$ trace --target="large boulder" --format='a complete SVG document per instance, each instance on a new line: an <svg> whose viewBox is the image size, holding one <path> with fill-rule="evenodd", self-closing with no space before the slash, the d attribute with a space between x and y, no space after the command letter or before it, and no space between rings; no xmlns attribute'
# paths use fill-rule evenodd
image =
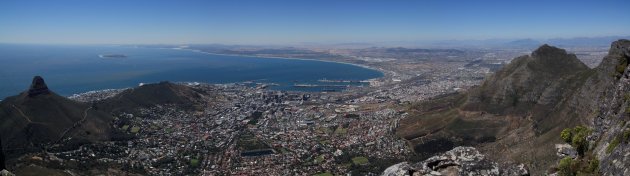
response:
<svg viewBox="0 0 630 176"><path fill-rule="evenodd" d="M567 157L575 158L578 156L578 152L575 149L575 148L568 144L557 144L555 145L556 151L557 149L556 155L563 158L569 156Z"/></svg>

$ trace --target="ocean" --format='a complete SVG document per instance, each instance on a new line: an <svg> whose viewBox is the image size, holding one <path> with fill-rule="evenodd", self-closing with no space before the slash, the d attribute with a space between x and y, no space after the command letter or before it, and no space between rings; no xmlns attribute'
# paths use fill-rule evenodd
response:
<svg viewBox="0 0 630 176"><path fill-rule="evenodd" d="M95 90L124 88L137 86L141 83L153 83L163 81L179 82L224 83L238 83L245 82L264 83L268 84L273 83L278 84L267 89L293 91L341 91L345 87L297 87L293 85L340 85L367 86L367 83L348 83L326 82L318 81L323 79L332 80L349 80L356 81L382 77L382 72L349 64L307 60L216 55L185 50L99 45L42 45L20 44L0 44L0 99L17 94L28 89L34 75L42 76L50 89L59 94L65 96ZM128 56L124 58L100 58L104 54L122 54Z"/></svg>

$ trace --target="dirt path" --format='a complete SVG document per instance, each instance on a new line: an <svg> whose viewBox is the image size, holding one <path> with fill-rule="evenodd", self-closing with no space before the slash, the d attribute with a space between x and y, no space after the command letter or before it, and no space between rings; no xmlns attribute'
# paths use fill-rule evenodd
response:
<svg viewBox="0 0 630 176"><path fill-rule="evenodd" d="M28 123L32 123L32 122L29 117L24 114L21 110L14 105L12 104L11 106L18 111L21 115L23 117L27 120Z"/></svg>

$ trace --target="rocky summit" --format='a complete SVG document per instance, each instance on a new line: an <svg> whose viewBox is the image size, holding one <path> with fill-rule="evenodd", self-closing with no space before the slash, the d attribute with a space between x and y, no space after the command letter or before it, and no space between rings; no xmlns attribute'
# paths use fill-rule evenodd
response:
<svg viewBox="0 0 630 176"><path fill-rule="evenodd" d="M33 79L32 83L28 91L28 96L33 97L39 95L46 94L50 94L50 91L47 86L44 80L41 76L35 76Z"/></svg>

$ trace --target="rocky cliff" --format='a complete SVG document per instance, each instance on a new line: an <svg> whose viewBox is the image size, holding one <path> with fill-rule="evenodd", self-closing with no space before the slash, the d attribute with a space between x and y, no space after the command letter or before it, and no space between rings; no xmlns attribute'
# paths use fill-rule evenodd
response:
<svg viewBox="0 0 630 176"><path fill-rule="evenodd" d="M601 68L596 68L603 73L607 73L618 79L611 84L611 88L604 91L602 98L597 102L599 106L597 108L599 113L594 117L589 125L595 130L589 138L592 147L594 147L593 152L600 161L599 170L602 175L630 175L630 123L626 123L630 120L630 67L627 66L630 61L630 40L621 40L612 44L609 54L602 62Z"/></svg>

